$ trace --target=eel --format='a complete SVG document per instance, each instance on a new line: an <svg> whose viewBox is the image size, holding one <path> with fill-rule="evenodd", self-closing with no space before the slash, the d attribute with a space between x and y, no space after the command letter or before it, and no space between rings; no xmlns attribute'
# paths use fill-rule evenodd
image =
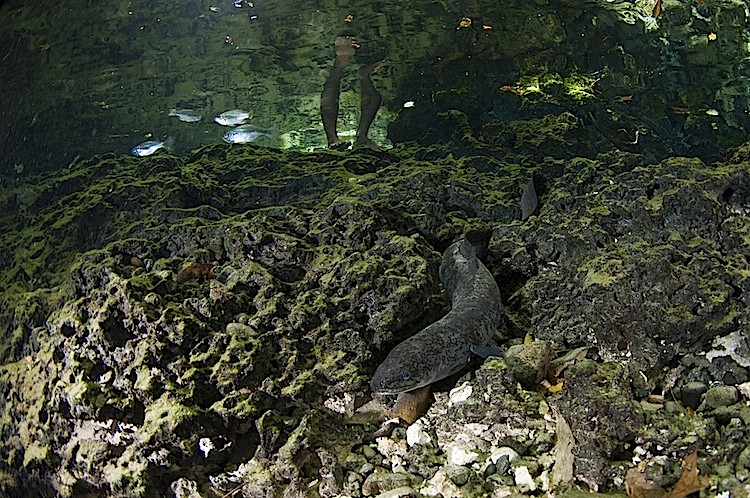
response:
<svg viewBox="0 0 750 498"><path fill-rule="evenodd" d="M471 360L474 351L485 349L500 324L502 304L499 288L493 276L478 258L476 249L465 235L461 240L452 243L444 252L439 270L440 278L451 301L451 310L442 318L396 346L378 367L370 383L373 393L381 395L395 395L421 388L458 372Z"/></svg>

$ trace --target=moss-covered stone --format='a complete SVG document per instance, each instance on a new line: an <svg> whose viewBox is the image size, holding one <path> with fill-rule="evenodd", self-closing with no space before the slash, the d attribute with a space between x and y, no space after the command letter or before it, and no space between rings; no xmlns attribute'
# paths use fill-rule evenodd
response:
<svg viewBox="0 0 750 498"><path fill-rule="evenodd" d="M702 444L740 454L744 431L730 420L750 418L742 409L708 410L696 415L678 405L662 409L643 400L692 382L738 384L748 379L741 350L729 355L724 347L746 321L748 278L745 210L750 187L743 158L709 167L696 160L674 159L649 165L629 154L591 159L511 161L486 153L489 133L506 134L508 127L488 126L479 141L456 111L443 117L455 125L455 142L422 148L412 144L383 153L358 151L305 154L220 146L202 148L187 158L92 158L61 174L38 177L27 207L15 213L14 231L0 234L13 267L3 274L0 317L7 326L0 371L4 465L16 472L3 478L11 495L25 483L14 477L32 472L49 477L59 495L71 496L83 489L113 495L152 496L189 474L196 487L227 493L241 484L248 494L266 486L272 495L283 488L356 495L375 466L421 476L425 486L457 485L443 467L449 464L466 494L513 489L513 477L495 472L510 447L539 480L550 474L556 429L550 417L564 417L574 434L577 485L616 491L634 454L654 459ZM436 275L441 251L467 229L493 229L486 261L503 292L506 322L494 337L502 349L529 333L561 354L570 349L587 352L556 366L544 389L536 377L519 387L503 359L491 358L433 386L434 403L418 421L433 443L405 445L403 431L394 431L388 451L354 469L350 453L378 428L345 421L369 397L369 376L393 345L441 317L450 306ZM539 184L540 211L522 223L518 201L531 174ZM738 482L715 476L716 488L728 489ZM459 384L466 398L455 402L447 393Z"/></svg>

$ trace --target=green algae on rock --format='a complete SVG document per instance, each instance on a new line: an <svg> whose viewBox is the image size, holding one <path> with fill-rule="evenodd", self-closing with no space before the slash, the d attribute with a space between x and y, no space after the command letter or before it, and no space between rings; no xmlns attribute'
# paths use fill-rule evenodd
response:
<svg viewBox="0 0 750 498"><path fill-rule="evenodd" d="M746 150L725 163L707 166L697 160L676 158L654 164L628 153L585 158L535 160L490 151L490 129L480 140L458 129L456 142L423 147L410 143L381 154L370 151L306 154L227 146L203 147L188 157L93 158L15 189L36 192L33 201L10 215L14 230L0 234L3 260L14 266L3 273L0 318L5 326L0 382L4 441L0 458L3 492L13 497L26 490L63 495L162 496L176 489L225 494L237 490L247 496L320 495L360 496L372 472L420 476L409 484L415 491L452 490L460 494L539 492L547 487L554 459L555 411L566 419L575 438L575 481L563 484L615 495L634 457L655 462L698 446L700 465L733 465L747 436L739 403L691 413L677 403L647 408L642 401L655 393L668 398L690 382L738 387L750 380L742 355L721 354L723 344L739 340L747 323L749 182ZM444 315L447 305L435 271L440 253L459 233L489 227L493 234L486 262L508 299L498 346L505 348L530 332L559 354L585 346L589 356L562 371L562 391L547 394L530 383L519 387L503 359L493 358L437 384L432 405L417 422L426 436L410 446L402 428L365 451L362 443L378 428L346 417L369 398L368 380L390 347ZM540 180L541 210L521 224L518 188L532 175ZM174 276L188 263L212 264L211 278L176 282ZM712 475L712 485L723 492L742 485L732 475Z"/></svg>

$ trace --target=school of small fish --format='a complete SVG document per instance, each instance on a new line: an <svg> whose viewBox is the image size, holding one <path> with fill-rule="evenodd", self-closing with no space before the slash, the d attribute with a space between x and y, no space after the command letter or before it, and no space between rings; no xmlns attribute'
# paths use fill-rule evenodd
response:
<svg viewBox="0 0 750 498"><path fill-rule="evenodd" d="M239 144L254 142L262 137L275 137L275 132L273 128L264 129L246 122L251 116L250 112L239 109L233 109L221 113L213 118L218 125L234 127L223 134L223 140L228 143ZM131 149L132 154L139 157L149 156L161 150L170 150L174 142L173 138L169 137L162 140L147 140L137 145ZM166 110L166 116L178 118L181 122L194 123L201 121L202 115L196 110L185 108L170 108Z"/></svg>

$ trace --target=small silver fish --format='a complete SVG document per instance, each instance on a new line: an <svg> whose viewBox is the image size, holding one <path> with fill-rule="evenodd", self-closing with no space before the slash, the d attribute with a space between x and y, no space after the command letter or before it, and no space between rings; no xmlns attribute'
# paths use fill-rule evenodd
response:
<svg viewBox="0 0 750 498"><path fill-rule="evenodd" d="M189 109L181 109L170 108L168 111L168 116L173 116L177 117L181 121L191 123L200 121L202 117L199 113L193 110Z"/></svg>
<svg viewBox="0 0 750 498"><path fill-rule="evenodd" d="M260 130L252 125L246 125L242 126L239 126L227 132L223 136L223 140L228 143L246 143L253 142L264 136L272 136L273 134L272 130Z"/></svg>
<svg viewBox="0 0 750 498"><path fill-rule="evenodd" d="M174 142L174 137L170 137L163 141L155 141L151 140L143 142L132 148L131 152L136 156L141 157L148 156L153 154L160 149L170 150Z"/></svg>
<svg viewBox="0 0 750 498"><path fill-rule="evenodd" d="M248 112L241 110L234 110L226 111L215 117L214 116L214 121L221 125L226 126L230 126L239 125L245 122L251 116Z"/></svg>
<svg viewBox="0 0 750 498"><path fill-rule="evenodd" d="M132 148L132 153L136 156L143 157L148 156L165 147L165 142L161 141L146 141Z"/></svg>

